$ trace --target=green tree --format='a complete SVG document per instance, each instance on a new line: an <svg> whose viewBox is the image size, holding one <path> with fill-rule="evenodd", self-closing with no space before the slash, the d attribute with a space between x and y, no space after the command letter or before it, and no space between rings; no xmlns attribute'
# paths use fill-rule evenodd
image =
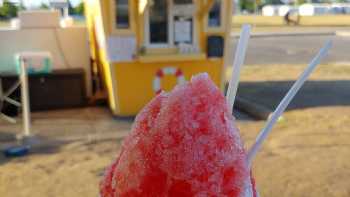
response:
<svg viewBox="0 0 350 197"><path fill-rule="evenodd" d="M308 2L306 1L308 0L297 0L297 5L301 5Z"/></svg>
<svg viewBox="0 0 350 197"><path fill-rule="evenodd" d="M18 16L17 15L18 9L18 7L13 4L14 3L7 1L9 0L5 0L2 7L0 7L0 18L3 18L8 19L14 17Z"/></svg>
<svg viewBox="0 0 350 197"><path fill-rule="evenodd" d="M74 10L75 14L80 15L84 15L84 3L82 2L74 8Z"/></svg>
<svg viewBox="0 0 350 197"><path fill-rule="evenodd" d="M255 10L255 1L253 0L240 0L240 6L241 10L245 10L249 12L254 12Z"/></svg>
<svg viewBox="0 0 350 197"><path fill-rule="evenodd" d="M75 15L75 10L72 5L70 1L68 0L68 11L69 15Z"/></svg>
<svg viewBox="0 0 350 197"><path fill-rule="evenodd" d="M263 5L267 5L274 4L272 5L278 4L276 5L281 4L283 3L279 0L265 0L263 1L262 2Z"/></svg>
<svg viewBox="0 0 350 197"><path fill-rule="evenodd" d="M48 10L49 8L49 6L47 4L43 3L42 3L39 8L44 10Z"/></svg>

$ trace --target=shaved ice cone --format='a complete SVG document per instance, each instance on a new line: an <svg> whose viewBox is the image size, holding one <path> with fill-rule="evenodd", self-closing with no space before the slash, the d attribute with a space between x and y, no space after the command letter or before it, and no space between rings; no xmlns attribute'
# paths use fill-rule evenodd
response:
<svg viewBox="0 0 350 197"><path fill-rule="evenodd" d="M245 151L237 128L225 99L221 92L213 83L206 74L201 74L192 78L191 82L177 86L169 93L162 93L155 97L137 116L130 134L124 141L119 156L107 170L100 186L101 197L197 197L213 196L228 197L256 197L254 182L251 178Z"/></svg>

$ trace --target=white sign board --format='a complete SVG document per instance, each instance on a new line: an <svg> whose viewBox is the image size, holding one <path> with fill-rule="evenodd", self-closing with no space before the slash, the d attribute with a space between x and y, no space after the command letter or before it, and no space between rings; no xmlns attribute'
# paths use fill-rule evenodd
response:
<svg viewBox="0 0 350 197"><path fill-rule="evenodd" d="M191 42L192 33L191 30L191 21L175 21L175 26L174 31L175 29L175 42Z"/></svg>
<svg viewBox="0 0 350 197"><path fill-rule="evenodd" d="M107 43L108 55L108 60L111 62L132 61L134 59L136 52L136 40L134 36L110 36L108 39Z"/></svg>
<svg viewBox="0 0 350 197"><path fill-rule="evenodd" d="M174 15L187 16L192 16L195 11L195 6L192 4L185 4L183 5L174 5L172 11Z"/></svg>
<svg viewBox="0 0 350 197"><path fill-rule="evenodd" d="M3 5L3 0L0 0L0 7L4 6Z"/></svg>

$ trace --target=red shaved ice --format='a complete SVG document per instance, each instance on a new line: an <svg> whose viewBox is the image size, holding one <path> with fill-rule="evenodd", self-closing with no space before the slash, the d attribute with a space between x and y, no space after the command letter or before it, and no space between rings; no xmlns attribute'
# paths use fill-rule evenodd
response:
<svg viewBox="0 0 350 197"><path fill-rule="evenodd" d="M207 197L225 197L234 197L245 196L247 181L250 181L249 169L246 160L246 154L233 118L228 109L228 105L223 95L206 74L201 74L192 78L190 82L177 86L169 93L162 93L155 97L137 116L130 135L124 140L119 157L106 171L105 176L100 185L101 197Z"/></svg>

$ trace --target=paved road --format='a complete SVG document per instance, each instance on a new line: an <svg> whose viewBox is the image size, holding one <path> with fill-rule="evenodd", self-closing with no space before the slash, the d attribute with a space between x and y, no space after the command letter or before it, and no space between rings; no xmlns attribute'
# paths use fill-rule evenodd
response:
<svg viewBox="0 0 350 197"><path fill-rule="evenodd" d="M251 38L248 48L246 60L245 64L305 64L311 61L312 58L327 40L333 39L333 46L327 58L322 63L350 63L350 37L323 35L318 36L312 35L299 35L297 36L283 36L261 37L255 37ZM238 41L234 38L234 45Z"/></svg>

